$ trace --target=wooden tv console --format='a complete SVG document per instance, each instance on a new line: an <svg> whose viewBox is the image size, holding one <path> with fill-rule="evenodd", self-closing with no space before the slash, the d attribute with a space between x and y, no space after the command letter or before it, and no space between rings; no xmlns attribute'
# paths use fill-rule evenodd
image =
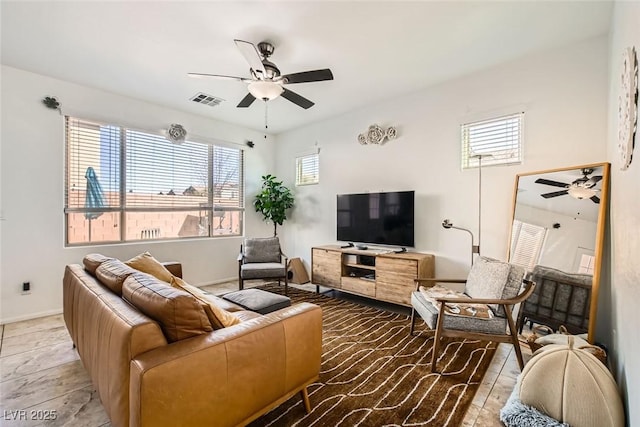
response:
<svg viewBox="0 0 640 427"><path fill-rule="evenodd" d="M416 289L414 279L434 277L435 269L435 256L430 254L411 252L389 253L379 250L360 250L353 247L345 248L335 245L312 247L312 283L316 284L318 291L320 285L359 295L406 306L410 306L411 292Z"/></svg>

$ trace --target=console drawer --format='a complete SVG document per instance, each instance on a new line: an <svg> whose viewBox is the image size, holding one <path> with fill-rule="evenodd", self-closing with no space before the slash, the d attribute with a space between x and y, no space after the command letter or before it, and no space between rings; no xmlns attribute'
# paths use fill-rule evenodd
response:
<svg viewBox="0 0 640 427"><path fill-rule="evenodd" d="M355 292L364 295L368 296L375 297L375 281L371 280L367 280L356 277L342 277L342 289Z"/></svg>

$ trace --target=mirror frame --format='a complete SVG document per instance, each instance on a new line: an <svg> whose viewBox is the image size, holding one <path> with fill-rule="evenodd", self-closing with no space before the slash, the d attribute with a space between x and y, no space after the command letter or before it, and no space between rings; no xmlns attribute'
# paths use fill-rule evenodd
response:
<svg viewBox="0 0 640 427"><path fill-rule="evenodd" d="M509 242L507 246L507 259L510 260L511 246L511 239L513 224L515 217L519 181L520 177L566 171L579 169L602 167L602 179L600 199L601 201L598 212L594 251L595 261L591 294L591 300L589 310L588 341L593 344L595 336L597 311L599 290L601 279L606 220L609 204L609 194L610 162L603 162L536 171L516 174L512 205L512 212L509 233Z"/></svg>

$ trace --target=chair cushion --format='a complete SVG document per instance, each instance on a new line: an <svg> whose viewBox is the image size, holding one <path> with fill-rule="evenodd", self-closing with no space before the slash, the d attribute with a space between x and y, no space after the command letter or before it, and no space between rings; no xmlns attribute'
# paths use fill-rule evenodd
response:
<svg viewBox="0 0 640 427"><path fill-rule="evenodd" d="M286 269L284 265L280 263L267 262L265 263L241 264L240 275L242 279L274 278L283 278L286 274Z"/></svg>
<svg viewBox="0 0 640 427"><path fill-rule="evenodd" d="M230 293L223 296L223 298L233 302L252 311L262 314L266 314L290 306L291 302L290 298L258 289L247 289Z"/></svg>
<svg viewBox="0 0 640 427"><path fill-rule="evenodd" d="M509 278L510 270L510 264L484 257L478 257L470 271L467 280L464 293L473 298L485 298L498 299L503 298L503 294ZM497 304L489 305L498 316L504 316L504 312Z"/></svg>
<svg viewBox="0 0 640 427"><path fill-rule="evenodd" d="M201 303L197 299L187 292L174 288L170 285L146 273L137 272L128 276L123 285L122 292L123 298L146 315L159 323L167 341L172 342L213 331L213 329Z"/></svg>
<svg viewBox="0 0 640 427"><path fill-rule="evenodd" d="M494 317L490 319L484 319L467 316L457 316L445 314L443 326L446 329L452 329L493 334L505 334L507 326L507 322L506 318L498 317ZM429 327L431 329L436 329L439 311L434 305L427 301L419 291L414 291L411 296L411 302L412 306Z"/></svg>
<svg viewBox="0 0 640 427"><path fill-rule="evenodd" d="M281 254L279 240L277 237L272 237L268 238L245 238L243 247L244 249L244 263L277 263L281 262Z"/></svg>
<svg viewBox="0 0 640 427"><path fill-rule="evenodd" d="M202 290L194 286L190 285L180 278L174 276L171 279L171 286L175 287L189 293L201 302L209 320L214 329L220 329L241 323L239 319L231 313L218 306L215 301L209 299L209 296Z"/></svg>
<svg viewBox="0 0 640 427"><path fill-rule="evenodd" d="M136 272L136 270L128 266L118 259L110 259L100 264L99 267L94 271L98 280L112 291L119 296L122 296L122 287L125 280L128 276Z"/></svg>
<svg viewBox="0 0 640 427"><path fill-rule="evenodd" d="M148 252L145 252L125 262L125 264L135 269L153 276L165 282L169 283L174 275L163 265L158 261Z"/></svg>

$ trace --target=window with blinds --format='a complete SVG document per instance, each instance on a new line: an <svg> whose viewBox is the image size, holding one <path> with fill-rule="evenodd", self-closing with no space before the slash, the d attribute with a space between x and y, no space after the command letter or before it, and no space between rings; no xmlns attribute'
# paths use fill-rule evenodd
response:
<svg viewBox="0 0 640 427"><path fill-rule="evenodd" d="M514 220L512 232L511 252L509 262L524 267L527 271L531 271L535 265L539 262L542 248L546 237L547 229L543 227L523 222L518 220Z"/></svg>
<svg viewBox="0 0 640 427"><path fill-rule="evenodd" d="M462 169L478 167L480 156L483 166L518 164L522 163L523 120L525 113L518 113L510 115L461 125Z"/></svg>
<svg viewBox="0 0 640 427"><path fill-rule="evenodd" d="M296 157L296 180L295 185L298 186L302 185L319 184L319 154L317 153L310 154Z"/></svg>
<svg viewBox="0 0 640 427"><path fill-rule="evenodd" d="M117 126L66 117L66 168L65 191L66 244L71 245L109 243L153 239L168 239L242 235L242 221L244 209L243 168L243 153L240 149L189 142L178 145L170 142L162 136Z"/></svg>

